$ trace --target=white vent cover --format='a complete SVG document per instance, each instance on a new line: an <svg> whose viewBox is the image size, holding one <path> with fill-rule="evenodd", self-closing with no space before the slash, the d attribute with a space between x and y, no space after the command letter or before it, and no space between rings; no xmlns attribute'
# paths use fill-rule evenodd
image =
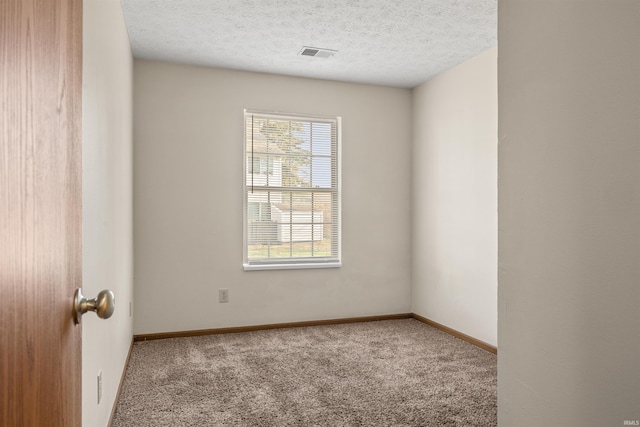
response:
<svg viewBox="0 0 640 427"><path fill-rule="evenodd" d="M333 56L337 51L335 50L320 48L304 46L298 55L304 56L308 56L320 58L329 58Z"/></svg>

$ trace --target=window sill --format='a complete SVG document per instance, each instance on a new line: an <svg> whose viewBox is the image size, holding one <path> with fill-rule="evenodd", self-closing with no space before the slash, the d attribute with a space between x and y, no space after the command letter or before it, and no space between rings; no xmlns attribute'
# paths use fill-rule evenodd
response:
<svg viewBox="0 0 640 427"><path fill-rule="evenodd" d="M252 264L243 264L244 271L274 270L306 269L313 269L336 268L340 268L342 265L342 263L338 261L334 262L320 263L305 263L283 264L264 264L260 265Z"/></svg>

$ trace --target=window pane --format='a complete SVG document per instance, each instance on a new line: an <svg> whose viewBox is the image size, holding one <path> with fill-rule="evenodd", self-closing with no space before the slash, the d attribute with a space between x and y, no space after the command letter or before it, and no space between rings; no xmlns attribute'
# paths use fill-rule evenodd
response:
<svg viewBox="0 0 640 427"><path fill-rule="evenodd" d="M312 159L311 178L311 186L314 188L332 188L332 169L331 165L332 163L331 158L323 157L315 157Z"/></svg>
<svg viewBox="0 0 640 427"><path fill-rule="evenodd" d="M312 154L315 156L332 156L332 123L313 123L312 130Z"/></svg>

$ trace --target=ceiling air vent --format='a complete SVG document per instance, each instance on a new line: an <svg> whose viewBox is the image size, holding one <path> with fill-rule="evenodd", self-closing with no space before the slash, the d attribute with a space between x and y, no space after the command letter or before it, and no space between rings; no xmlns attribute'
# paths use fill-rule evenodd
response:
<svg viewBox="0 0 640 427"><path fill-rule="evenodd" d="M329 58L334 55L338 51L334 50L304 46L298 55L307 56L321 58Z"/></svg>

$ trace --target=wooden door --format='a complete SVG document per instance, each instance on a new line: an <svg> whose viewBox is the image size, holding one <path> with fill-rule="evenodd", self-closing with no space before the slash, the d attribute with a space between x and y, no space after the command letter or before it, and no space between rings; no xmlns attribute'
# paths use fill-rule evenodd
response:
<svg viewBox="0 0 640 427"><path fill-rule="evenodd" d="M81 422L81 327L73 325L72 302L75 287L81 287L81 148L82 0L0 0L0 354L0 426L79 426Z"/></svg>

